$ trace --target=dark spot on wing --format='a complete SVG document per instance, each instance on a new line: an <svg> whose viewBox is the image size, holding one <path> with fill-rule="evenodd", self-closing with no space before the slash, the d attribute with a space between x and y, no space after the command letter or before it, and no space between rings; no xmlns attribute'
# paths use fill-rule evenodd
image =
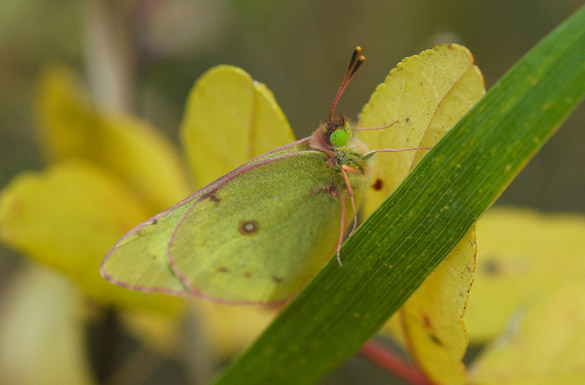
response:
<svg viewBox="0 0 585 385"><path fill-rule="evenodd" d="M375 190L378 191L382 189L384 184L383 180L379 178L377 178L374 182L371 187Z"/></svg>
<svg viewBox="0 0 585 385"><path fill-rule="evenodd" d="M158 222L158 218L157 220L156 218L152 220L151 223L151 224L156 225Z"/></svg>
<svg viewBox="0 0 585 385"><path fill-rule="evenodd" d="M335 197L338 193L336 186L332 184L332 185L329 186L324 188L320 188L312 191L313 195L324 194L329 194Z"/></svg>
<svg viewBox="0 0 585 385"><path fill-rule="evenodd" d="M221 200L216 196L214 191L208 193L202 198L204 199L208 199L213 202L215 203L219 203Z"/></svg>
<svg viewBox="0 0 585 385"><path fill-rule="evenodd" d="M410 118L408 117L407 118L406 116L405 121L407 124L410 120Z"/></svg>
<svg viewBox="0 0 585 385"><path fill-rule="evenodd" d="M247 278L250 278L252 274L249 272L244 272L244 276Z"/></svg>
<svg viewBox="0 0 585 385"><path fill-rule="evenodd" d="M278 284L280 284L283 280L283 278L278 276L273 276L273 281Z"/></svg>
<svg viewBox="0 0 585 385"><path fill-rule="evenodd" d="M218 272L225 273L229 272L229 269L227 267L223 266L222 266L218 268Z"/></svg>
<svg viewBox="0 0 585 385"><path fill-rule="evenodd" d="M255 220L251 219L253 220L244 220L240 221L239 229L238 229L241 234L245 235L249 235L253 234L257 232L259 228L259 223Z"/></svg>

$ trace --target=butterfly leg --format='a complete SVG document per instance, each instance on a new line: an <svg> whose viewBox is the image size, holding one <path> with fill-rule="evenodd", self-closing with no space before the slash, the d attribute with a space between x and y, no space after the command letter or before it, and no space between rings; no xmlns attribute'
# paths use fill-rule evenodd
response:
<svg viewBox="0 0 585 385"><path fill-rule="evenodd" d="M353 193L347 174L347 172L354 172L358 173L362 171L352 168L346 165L341 165L341 172L343 176L345 182L352 206L353 212L353 226L351 231L348 237L350 237L356 229L357 225L357 210ZM342 266L342 263L340 257L340 250L343 239L346 209L346 201L345 190L342 193L342 212L340 228L340 235L337 248L337 257L339 265Z"/></svg>
<svg viewBox="0 0 585 385"><path fill-rule="evenodd" d="M342 209L341 218L340 233L337 248L337 259L340 266L344 266L343 265L340 258L340 250L343 239L344 232L344 228L346 209L346 199L345 192L342 192Z"/></svg>
<svg viewBox="0 0 585 385"><path fill-rule="evenodd" d="M347 174L348 170L350 172L358 173L362 171L352 168L346 165L342 165L341 170L350 198L352 206L353 212L353 226L351 231L348 237L352 235L356 229L357 225L357 209L355 203L354 195L349 182Z"/></svg>

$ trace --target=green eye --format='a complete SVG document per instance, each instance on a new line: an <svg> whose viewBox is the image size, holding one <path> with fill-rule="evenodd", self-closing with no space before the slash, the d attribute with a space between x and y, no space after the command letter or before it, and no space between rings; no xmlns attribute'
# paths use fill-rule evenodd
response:
<svg viewBox="0 0 585 385"><path fill-rule="evenodd" d="M336 129L335 131L330 134L330 139L329 137L331 144L335 147L342 147L346 145L349 139L348 133L345 130L341 129Z"/></svg>

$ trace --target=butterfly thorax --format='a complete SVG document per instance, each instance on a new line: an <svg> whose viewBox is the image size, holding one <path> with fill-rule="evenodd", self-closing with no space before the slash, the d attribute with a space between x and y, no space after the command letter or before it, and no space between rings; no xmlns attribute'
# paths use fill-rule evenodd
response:
<svg viewBox="0 0 585 385"><path fill-rule="evenodd" d="M366 145L358 139L356 127L344 115L335 117L330 121L322 123L312 135L309 144L311 149L322 152L327 158L327 165L336 170L341 170L342 166L346 166L355 171L347 173L352 188L361 188L369 181L372 158L364 159L363 156L368 150ZM341 134L342 142L338 142L332 143L332 139L335 134Z"/></svg>

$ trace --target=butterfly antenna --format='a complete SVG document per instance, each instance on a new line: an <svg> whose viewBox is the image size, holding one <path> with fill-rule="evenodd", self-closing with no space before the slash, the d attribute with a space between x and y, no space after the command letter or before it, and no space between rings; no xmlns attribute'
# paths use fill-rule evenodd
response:
<svg viewBox="0 0 585 385"><path fill-rule="evenodd" d="M331 125L335 110L339 100L341 96L354 76L357 71L365 60L365 56L361 55L362 48L358 45L354 50L347 70L335 97L331 111L329 120L329 124Z"/></svg>

